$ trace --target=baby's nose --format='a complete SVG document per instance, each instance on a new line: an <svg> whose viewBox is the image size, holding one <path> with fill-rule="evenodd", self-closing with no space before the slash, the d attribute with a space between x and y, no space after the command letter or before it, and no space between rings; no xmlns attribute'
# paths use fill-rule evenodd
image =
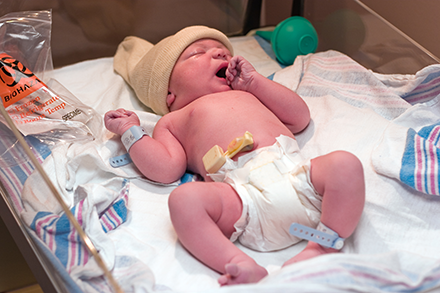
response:
<svg viewBox="0 0 440 293"><path fill-rule="evenodd" d="M216 49L213 53L213 57L217 59L225 59L225 60L227 59L227 55L225 51L226 50L220 49Z"/></svg>

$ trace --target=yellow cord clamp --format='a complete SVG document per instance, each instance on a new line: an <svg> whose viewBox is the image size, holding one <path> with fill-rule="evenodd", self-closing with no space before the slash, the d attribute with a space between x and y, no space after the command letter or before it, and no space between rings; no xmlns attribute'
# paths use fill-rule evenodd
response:
<svg viewBox="0 0 440 293"><path fill-rule="evenodd" d="M214 173L218 171L222 167L226 161L226 157L232 158L238 153L242 151L247 151L252 150L253 146L253 137L250 132L246 131L244 135L236 138L229 144L226 152L223 152L223 150L220 146L216 145L209 150L202 158L205 168L208 173Z"/></svg>

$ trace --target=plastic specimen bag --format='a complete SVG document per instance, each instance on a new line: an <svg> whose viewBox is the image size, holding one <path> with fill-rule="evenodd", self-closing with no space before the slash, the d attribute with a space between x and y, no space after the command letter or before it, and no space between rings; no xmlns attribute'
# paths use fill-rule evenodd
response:
<svg viewBox="0 0 440 293"><path fill-rule="evenodd" d="M53 68L50 49L51 11L38 11L36 12L20 12L8 14L0 18L0 94L3 105L20 132L28 138L35 139L41 144L51 147L58 143L69 142L77 142L93 140L102 128L102 121L98 114L91 108L83 104L58 82L49 78ZM16 144L12 142L9 147L0 150L0 162L11 165L4 160L8 157L8 162L22 161L15 149ZM2 136L14 141L13 135L7 131L7 127L3 127ZM0 123L6 125L4 117L0 114Z"/></svg>

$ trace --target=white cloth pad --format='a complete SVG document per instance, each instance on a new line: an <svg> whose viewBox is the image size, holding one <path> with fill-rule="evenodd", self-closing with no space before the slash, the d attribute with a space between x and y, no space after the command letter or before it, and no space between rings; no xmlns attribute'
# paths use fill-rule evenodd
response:
<svg viewBox="0 0 440 293"><path fill-rule="evenodd" d="M271 253L259 253L239 246L270 271L270 275L257 284L222 288L222 292L391 292L440 290L440 252L438 248L440 225L438 218L440 202L437 197L416 191L397 177L404 148L401 143L406 137L405 129L412 128L417 132L436 121L438 107L432 99L421 100L424 106L413 106L402 98L411 96L427 80L416 76L379 75L367 70L342 54L331 51L297 58L294 65L277 72L272 78L301 94L311 110L312 120L308 128L296 137L304 158L311 158L337 150L347 150L358 156L363 163L366 181L367 202L360 223L353 236L347 239L342 253L323 256L283 268L281 264L304 247L304 242L287 249ZM196 260L179 243L169 219L167 197L174 186L157 186L135 178L136 169L129 165L123 170L110 170L106 158L123 154L123 147L116 137L104 131L104 136L92 149L76 147L77 167L69 170L69 179L56 178L56 182L73 182L68 186L78 189L90 175L94 184L104 184L118 178L131 178L128 200L128 216L126 222L105 235L112 247L102 253L115 258L106 261L126 292L219 292L217 280L219 275ZM82 63L56 70L53 76L64 85L79 99L103 115L108 110L123 107L141 112L144 108L135 98L132 91L112 70L111 57ZM102 278L85 278L87 272L78 270L74 278L81 278L81 288L96 292L108 290ZM90 159L93 154L99 157L92 160L100 166L98 177L85 173L80 157ZM419 109L430 112L429 121L409 120L407 116L415 117ZM154 124L159 117L145 112L142 117L144 123ZM33 193L38 193L35 183L29 185ZM433 66L428 70L439 72L439 66ZM96 196L88 192L83 198ZM75 203L75 199L69 198L68 203ZM39 201L46 195L38 194ZM60 158L66 164L66 159L60 154ZM383 163L381 158L386 157L387 163ZM58 173L48 170L56 177Z"/></svg>

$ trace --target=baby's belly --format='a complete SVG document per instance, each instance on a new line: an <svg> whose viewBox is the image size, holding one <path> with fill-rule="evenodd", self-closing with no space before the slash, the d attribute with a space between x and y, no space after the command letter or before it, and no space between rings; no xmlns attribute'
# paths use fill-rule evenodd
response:
<svg viewBox="0 0 440 293"><path fill-rule="evenodd" d="M288 128L269 110L254 97L249 95L245 95L231 100L229 96L218 99L208 99L202 98L198 100L186 109L183 121L179 124L181 128L179 141L183 144L188 157L188 164L192 171L198 173L203 176L206 172L202 163L202 157L213 147L218 144L225 152L229 145L235 138L243 136L246 131L250 132L253 136L254 142L253 150L257 148L273 145L278 137L282 135L290 137L294 137Z"/></svg>
<svg viewBox="0 0 440 293"><path fill-rule="evenodd" d="M188 166L190 170L204 177L206 181L211 181L207 174L205 167L203 163L203 156L209 151L216 145L220 146L223 152L226 152L230 143L236 138L243 136L246 131L248 131L252 134L253 140L253 144L251 149L247 149L236 154L232 159L236 160L240 157L259 148L261 148L274 145L276 142L276 138L282 135L294 138L293 134L288 130L286 132L284 128L277 129L271 128L268 129L264 128L257 128L253 129L238 131L235 136L228 136L228 140L226 142L213 143L208 141L205 147L199 149L196 147L192 148L190 147L188 151L188 159L194 158L188 161Z"/></svg>

